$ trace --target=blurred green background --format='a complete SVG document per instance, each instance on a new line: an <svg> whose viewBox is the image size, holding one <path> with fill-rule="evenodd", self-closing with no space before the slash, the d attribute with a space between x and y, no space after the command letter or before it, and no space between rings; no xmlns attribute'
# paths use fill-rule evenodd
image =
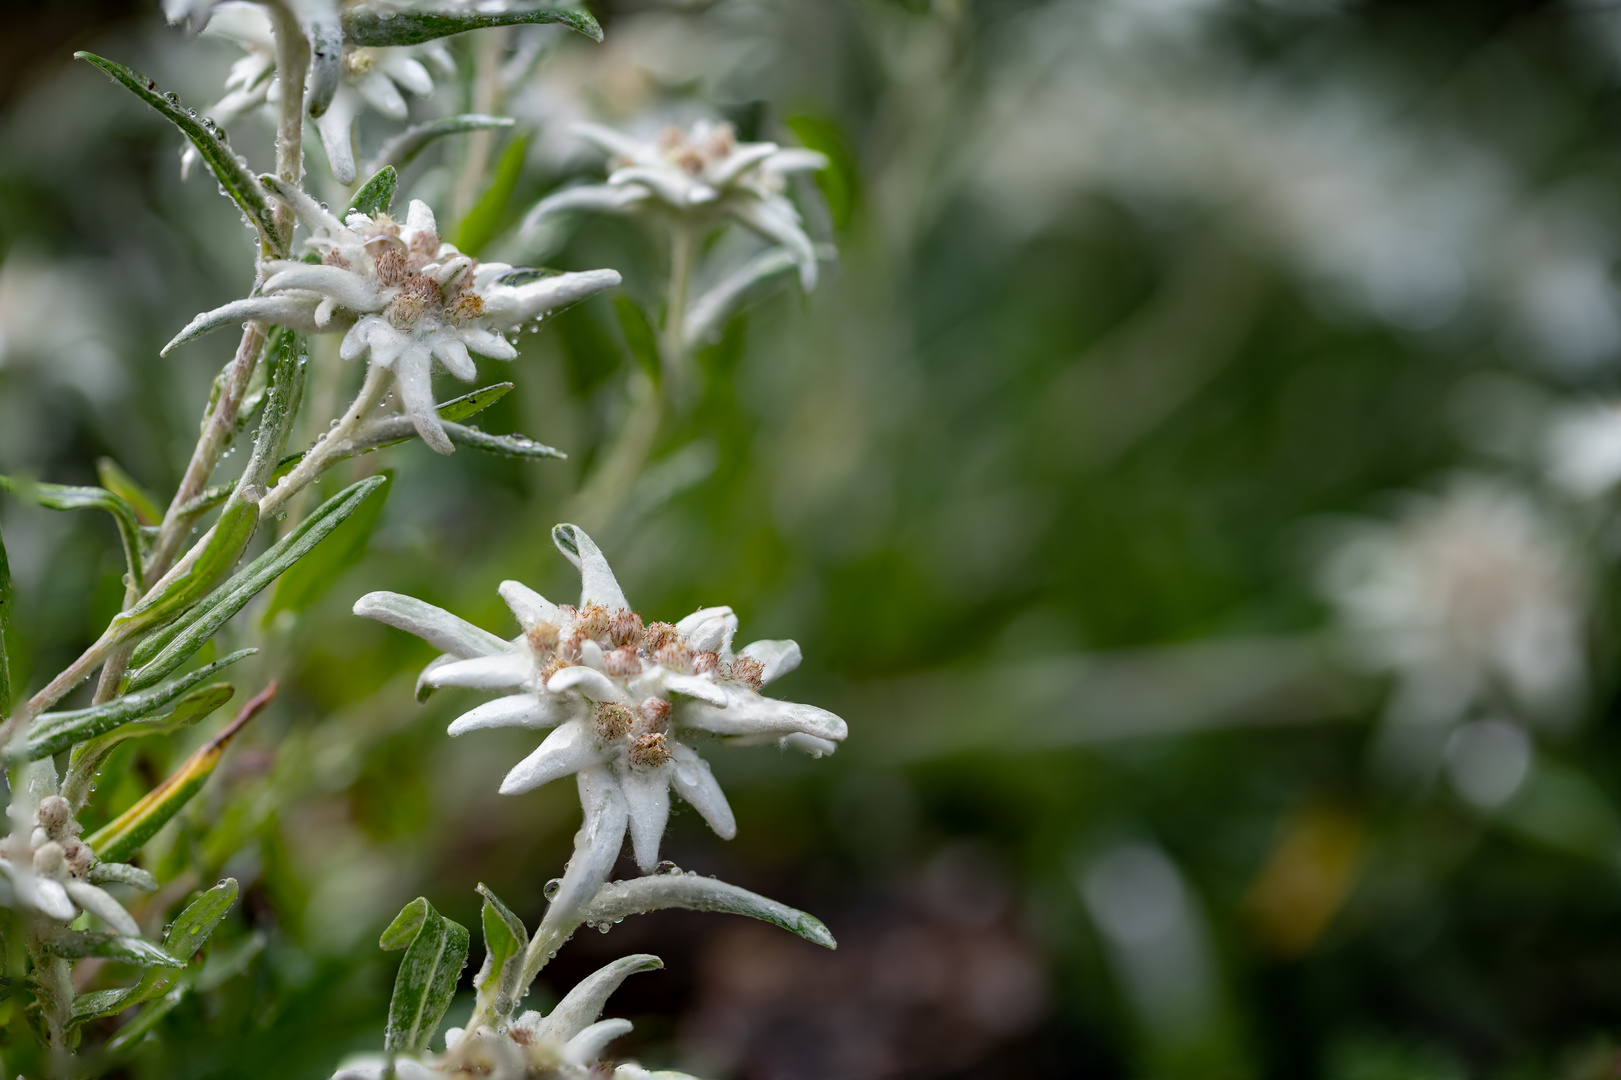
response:
<svg viewBox="0 0 1621 1080"><path fill-rule="evenodd" d="M769 292L700 353L702 397L662 431L653 467L615 513L584 521L649 619L731 603L744 637L795 637L807 661L779 692L843 714L851 740L827 761L753 748L709 755L741 824L736 841L720 843L691 812L674 817L665 856L818 914L841 941L835 954L734 917L665 912L571 943L541 978L554 994L612 956L653 950L668 967L630 981L609 1008L638 1025L619 1053L712 1076L766 1080L1068 1076L1367 1080L1616 1076L1621 1065L1621 783L1611 605L1617 547L1603 424L1621 356L1621 296L1613 276L1621 218L1621 7L1598 0L748 0L663 4L597 4L606 44L557 37L510 107L530 142L505 222L562 181L601 173L566 133L571 120L718 114L742 134L821 148L834 168L798 193L814 234L839 248L816 293ZM390 917L418 893L469 926L485 881L533 926L579 821L570 784L506 800L495 785L532 740L525 732L443 733L474 696L446 690L419 707L411 688L431 648L347 611L373 588L416 594L504 634L497 582L512 576L566 600L576 579L548 538L623 415L636 366L609 298L595 298L525 339L517 362L480 366L518 385L481 423L561 446L569 461L522 463L403 445L346 467L395 474L376 526L345 526L350 566L319 590L285 590L244 613L219 643L264 645L253 679L280 678L282 695L145 859L179 894L218 875L241 879L244 899L213 948L245 972L181 1004L150 1041L101 1063L127 1077L325 1077L343 1054L378 1047L395 960L375 946ZM210 380L233 346L224 334L157 356L177 327L251 285L250 237L206 176L180 180L176 134L70 53L84 47L133 65L198 106L216 98L234 49L166 26L152 4L12 5L0 55L0 473L90 483L107 455L167 500L189 453ZM21 596L13 659L34 686L72 659L118 606L121 557L111 524L0 499L0 520ZM625 273L624 292L656 310L666 258L661 234L629 220L582 219L537 249L497 238L485 255ZM1428 561L1375 596L1344 553L1388 522L1413 522L1471 489L1499 511L1460 515ZM1448 705L1425 694L1480 654L1456 642L1510 610L1540 627ZM106 775L104 813L126 806L189 748L142 745ZM464 146L451 141L410 168L404 191L441 197ZM269 163L269 128L247 117L231 139L261 169ZM1448 601L1442 656L1402 636ZM421 114L465 109L465 88L449 86ZM332 400L359 377L322 356ZM372 115L363 149L391 133Z"/></svg>

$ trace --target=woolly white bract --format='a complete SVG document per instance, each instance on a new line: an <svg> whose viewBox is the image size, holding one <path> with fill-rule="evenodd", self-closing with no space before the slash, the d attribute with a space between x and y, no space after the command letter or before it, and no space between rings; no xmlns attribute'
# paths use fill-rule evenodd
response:
<svg viewBox="0 0 1621 1080"><path fill-rule="evenodd" d="M372 364L393 370L402 406L426 444L442 454L453 451L436 412L430 379L435 360L463 382L476 378L472 353L500 360L514 359L518 352L503 334L621 282L619 273L606 269L574 273L548 273L497 263L480 263L439 238L433 214L424 202L412 200L403 225L384 214L372 217L354 211L342 223L305 192L267 176L264 182L275 197L292 207L309 232L305 245L321 258L319 264L287 259L265 263L262 293L198 315L163 351L222 326L257 319L309 332L346 331L339 356L351 360L367 354Z"/></svg>
<svg viewBox="0 0 1621 1080"><path fill-rule="evenodd" d="M675 623L646 623L631 610L603 554L582 530L567 524L553 528L554 541L583 575L580 608L554 604L517 581L504 581L499 590L524 632L507 642L423 601L392 593L371 593L356 602L355 612L416 634L446 652L422 673L425 686L516 691L471 710L450 725L450 735L506 725L552 730L535 751L510 771L499 788L503 794L518 794L574 773L586 817L552 910L565 913L588 900L607 877L629 831L636 862L645 873L655 868L674 789L723 839L735 836L736 822L723 792L691 742L708 737L743 743L776 741L819 755L832 752L847 733L845 722L825 709L763 697L758 689L798 666L801 651L793 641L759 641L733 652L738 619L729 607L704 608Z"/></svg>
<svg viewBox="0 0 1621 1080"><path fill-rule="evenodd" d="M654 206L695 218L730 217L792 253L804 289L814 289L817 278L816 250L795 207L784 195L786 175L827 168L828 158L812 150L780 147L770 142L738 143L731 125L699 121L689 131L667 126L651 143L593 123L577 123L572 130L610 155L611 172L605 184L572 187L549 196L531 209L524 226L529 230L549 215L572 210L623 212Z"/></svg>
<svg viewBox="0 0 1621 1080"><path fill-rule="evenodd" d="M141 933L134 919L114 897L87 879L96 861L94 852L79 837L81 829L67 800L54 794L42 798L33 814L31 834L25 839L19 829L0 842L0 905L21 912L31 912L63 925L72 922L82 911L94 915L119 934L137 938Z"/></svg>

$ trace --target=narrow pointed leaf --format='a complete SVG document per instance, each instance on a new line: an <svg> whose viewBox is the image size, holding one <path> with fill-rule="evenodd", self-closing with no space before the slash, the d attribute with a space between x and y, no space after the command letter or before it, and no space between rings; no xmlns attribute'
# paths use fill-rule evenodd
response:
<svg viewBox="0 0 1621 1080"><path fill-rule="evenodd" d="M425 1052L453 998L460 973L466 962L470 939L466 928L440 915L424 897L409 903L380 938L380 947L388 951L405 949L392 995L385 1035L385 1051L416 1055Z"/></svg>
<svg viewBox="0 0 1621 1080"><path fill-rule="evenodd" d="M186 694L167 715L162 715L127 723L74 747L61 793L76 808L85 805L95 774L108 753L115 747L128 739L169 733L193 725L228 702L234 694L234 688L228 683L214 683Z"/></svg>
<svg viewBox="0 0 1621 1080"><path fill-rule="evenodd" d="M529 936L521 920L481 882L476 889L483 896L482 921L486 953L484 962L474 982L481 1003L492 1002L495 1016L504 1018L514 1010L523 989L516 984L522 973L522 956Z"/></svg>
<svg viewBox="0 0 1621 1080"><path fill-rule="evenodd" d="M288 535L242 569L201 602L185 618L142 641L132 656L133 669L124 686L138 690L166 676L197 651L218 629L283 572L307 554L389 479L385 476L374 476L355 484L327 500Z"/></svg>
<svg viewBox="0 0 1621 1080"><path fill-rule="evenodd" d="M99 487L62 485L45 483L31 484L0 475L0 490L9 490L20 498L52 510L98 509L109 513L117 526L129 571L136 588L142 589L142 561L139 521L135 510L129 502L112 491Z"/></svg>
<svg viewBox="0 0 1621 1080"><path fill-rule="evenodd" d="M155 892L159 886L157 879L148 871L126 863L99 861L91 867L88 877L91 883L99 885L110 883L122 884L146 892Z"/></svg>
<svg viewBox="0 0 1621 1080"><path fill-rule="evenodd" d="M441 425L452 443L463 447L510 458L543 458L566 459L566 453L520 434L495 435L472 426L446 422ZM416 435L410 417L394 416L371 422L357 435L354 444L355 452L367 452L406 441Z"/></svg>
<svg viewBox="0 0 1621 1080"><path fill-rule="evenodd" d="M172 774L135 804L85 840L101 859L120 863L133 855L200 790L222 757L227 746L249 721L274 698L276 684L272 682L267 689L249 702L229 725L195 752Z"/></svg>
<svg viewBox="0 0 1621 1080"><path fill-rule="evenodd" d="M484 387L440 404L437 408L438 414L443 420L452 422L464 420L490 407L512 390L515 384L510 382L502 382Z"/></svg>
<svg viewBox="0 0 1621 1080"><path fill-rule="evenodd" d="M162 948L143 939L112 934L70 930L60 934L43 945L42 950L49 955L72 960L96 957L147 967L184 968L186 962L174 958Z"/></svg>
<svg viewBox="0 0 1621 1080"><path fill-rule="evenodd" d="M130 68L88 52L81 51L74 54L76 58L85 60L108 74L173 123L193 144L226 193L234 200L258 231L264 248L275 255L285 256L286 252L275 225L273 211L261 186L242 160L229 148L224 136L171 94L162 93L154 81Z"/></svg>
<svg viewBox="0 0 1621 1080"><path fill-rule="evenodd" d="M613 300L614 309L623 334L634 358L657 387L660 381L662 367L656 335L650 320L640 306L631 298L623 294L616 294Z"/></svg>
<svg viewBox="0 0 1621 1080"><path fill-rule="evenodd" d="M250 458L238 483L238 489L245 491L267 486L273 470L283 455L302 401L308 357L304 336L288 329L278 329L268 344L268 381L259 428Z"/></svg>
<svg viewBox="0 0 1621 1080"><path fill-rule="evenodd" d="M124 641L149 628L173 621L196 605L236 563L251 540L258 523L258 501L239 491L228 498L215 525L163 580L153 585L149 594L133 607L115 617L109 628L117 641ZM145 684L156 681L160 674Z"/></svg>
<svg viewBox="0 0 1621 1080"><path fill-rule="evenodd" d="M139 525L154 526L161 523L163 514L152 495L110 457L102 457L97 460L97 474L102 486L127 502L135 512Z"/></svg>
<svg viewBox="0 0 1621 1080"><path fill-rule="evenodd" d="M376 171L356 192L344 216L357 212L373 217L389 211L398 185L397 172L391 163L385 162Z"/></svg>
<svg viewBox="0 0 1621 1080"><path fill-rule="evenodd" d="M596 925L610 925L629 915L670 908L736 913L771 923L829 949L836 948L836 942L824 924L808 914L733 885L710 878L683 873L667 873L608 883L585 905L582 922Z"/></svg>
<svg viewBox="0 0 1621 1080"><path fill-rule="evenodd" d="M73 711L41 714L27 732L23 745L15 751L12 760L28 761L39 760L74 745L104 734L122 725L153 715L224 668L254 653L255 649L244 649L228 655L167 685L124 696L106 704Z"/></svg>
<svg viewBox="0 0 1621 1080"><path fill-rule="evenodd" d="M137 1044L180 1004L190 992L190 986L183 982L166 993L158 1000L148 1005L131 1021L123 1025L107 1043L105 1048L113 1054Z"/></svg>
<svg viewBox="0 0 1621 1080"><path fill-rule="evenodd" d="M374 163L375 168L391 171L408 163L435 140L451 135L481 130L512 127L515 123L514 118L477 114L459 114L416 125L396 136L383 146Z"/></svg>
<svg viewBox="0 0 1621 1080"><path fill-rule="evenodd" d="M521 135L509 142L496 165L495 174L490 186L457 226L455 244L461 251L476 257L495 236L521 174L527 147L527 137Z"/></svg>
<svg viewBox="0 0 1621 1080"><path fill-rule="evenodd" d="M353 45L369 47L416 45L447 36L484 28L539 23L560 23L599 42L603 33L596 20L585 11L546 7L490 12L469 11L449 5L425 5L409 11L389 11L386 16L376 9L350 10L343 19L346 42Z"/></svg>
<svg viewBox="0 0 1621 1080"><path fill-rule="evenodd" d="M342 573L361 558L386 502L386 497L361 500L356 511L338 524L326 540L293 565L281 577L263 617L266 625L281 611L302 612L315 602ZM392 473L384 471L380 476L391 477Z"/></svg>
<svg viewBox="0 0 1621 1080"><path fill-rule="evenodd" d="M239 889L237 880L227 878L200 896L185 908L169 927L162 948L174 960L184 966L201 949L235 902ZM73 1022L77 1024L100 1016L111 1015L131 1006L161 996L170 990L184 973L172 968L151 968L135 986L78 995L73 1002Z"/></svg>

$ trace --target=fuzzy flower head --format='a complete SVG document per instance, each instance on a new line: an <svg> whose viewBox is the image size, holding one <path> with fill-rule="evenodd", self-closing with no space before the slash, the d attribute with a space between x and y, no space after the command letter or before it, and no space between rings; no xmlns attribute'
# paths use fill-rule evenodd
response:
<svg viewBox="0 0 1621 1080"><path fill-rule="evenodd" d="M610 155L607 183L568 188L543 200L529 213L526 228L552 214L570 210L623 212L652 207L698 219L726 217L737 221L793 253L805 290L814 288L817 277L816 253L795 206L784 194L788 174L824 169L829 164L825 155L804 149L783 148L772 142L738 143L732 125L699 121L689 129L668 126L649 142L594 123L577 123L573 132Z"/></svg>
<svg viewBox="0 0 1621 1080"><path fill-rule="evenodd" d="M1470 478L1456 482L1441 495L1413 502L1395 523L1365 526L1346 539L1328 561L1323 580L1325 594L1336 606L1352 644L1365 662L1398 675L1430 703L1423 710L1447 720L1488 694L1505 692L1516 704L1545 715L1563 713L1581 695L1585 682L1582 631L1586 619L1579 576L1553 523L1522 494L1482 479Z"/></svg>
<svg viewBox="0 0 1621 1080"><path fill-rule="evenodd" d="M717 834L728 839L737 832L733 812L695 744L717 738L736 743L778 742L819 756L832 752L848 733L844 721L823 709L764 697L759 690L798 665L801 653L793 641L759 641L734 651L738 619L729 607L704 608L677 622L647 622L630 607L599 548L575 525L558 525L553 540L582 573L580 606L552 603L521 583L505 581L499 590L524 632L507 642L439 609L399 594L372 593L358 601L354 611L416 634L446 652L423 672L423 685L507 692L461 716L448 729L452 736L485 728L515 726L551 730L537 749L512 769L500 785L502 794L518 794L571 774L576 776L586 819L552 908L567 911L589 899L606 879L629 831L636 863L645 873L655 869L673 790L693 806Z"/></svg>
<svg viewBox="0 0 1621 1080"><path fill-rule="evenodd" d="M255 318L309 332L345 332L339 354L347 361L367 356L371 363L393 371L402 406L426 444L442 454L453 450L437 416L430 376L435 361L463 382L476 378L473 354L506 361L518 355L505 333L539 321L547 314L619 283L621 275L610 269L558 274L477 261L440 239L433 214L423 201L411 201L405 222L352 211L342 223L306 193L269 176L264 179L271 192L294 209L310 234L304 244L320 261L279 260L265 263L262 293L197 316L164 350L224 325Z"/></svg>
<svg viewBox="0 0 1621 1080"><path fill-rule="evenodd" d="M30 829L16 831L0 842L0 905L15 911L25 911L62 926L74 921L82 911L93 914L122 936L139 937L139 926L116 899L89 879L97 860L91 848L78 837L82 831L66 798L52 794L41 799L34 811Z"/></svg>
<svg viewBox="0 0 1621 1080"><path fill-rule="evenodd" d="M454 61L441 41L416 46L362 47L344 43L337 67L338 78L327 102L312 78L310 110L335 180L347 186L357 178L351 131L356 117L368 107L396 121L406 121L409 111L405 93L426 98L435 91L434 73L447 78L455 73ZM280 84L275 71L275 47L270 18L260 4L232 1L211 5L206 33L228 39L243 49L245 55L233 65L225 83L226 95L204 111L223 126L280 98ZM188 148L182 167L187 170L196 159L196 150Z"/></svg>

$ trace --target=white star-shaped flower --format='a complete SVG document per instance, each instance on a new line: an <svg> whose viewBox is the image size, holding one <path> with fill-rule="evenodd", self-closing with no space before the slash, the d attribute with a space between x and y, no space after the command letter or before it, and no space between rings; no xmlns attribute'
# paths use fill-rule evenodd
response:
<svg viewBox="0 0 1621 1080"><path fill-rule="evenodd" d="M59 923L69 924L82 912L93 914L122 936L140 937L140 930L134 919L113 896L88 880L96 860L93 851L79 837L81 829L67 800L57 795L46 795L36 808L31 834L27 839L15 834L0 842L0 898L9 909L31 911Z"/></svg>
<svg viewBox="0 0 1621 1080"><path fill-rule="evenodd" d="M646 142L601 125L577 122L572 130L610 155L611 171L606 183L569 188L542 199L531 211L524 224L527 230L551 214L572 210L624 212L654 205L689 217L730 217L792 252L804 289L813 289L817 279L816 251L796 208L783 194L786 175L828 167L826 156L806 149L780 147L770 142L738 143L732 126L699 121L689 131L673 126L665 128L654 141Z"/></svg>
<svg viewBox="0 0 1621 1080"><path fill-rule="evenodd" d="M729 607L704 608L675 623L646 623L629 606L603 554L584 532L571 524L554 527L554 542L582 572L581 606L556 605L515 580L502 583L499 591L524 631L507 642L435 607L396 593L372 593L357 601L354 611L415 634L446 652L421 675L426 686L510 691L456 719L448 728L451 736L486 728L516 726L551 730L537 749L511 770L501 784L502 794L518 794L575 774L586 818L552 909L566 912L589 899L606 879L629 833L636 862L645 873L655 868L674 789L723 839L735 836L736 822L724 794L691 742L708 737L743 743L775 741L817 754L831 753L848 734L844 720L820 708L763 697L760 688L799 665L801 653L793 641L759 641L733 652L738 619Z"/></svg>
<svg viewBox="0 0 1621 1080"><path fill-rule="evenodd" d="M404 93L426 98L435 91L433 71L446 78L456 73L453 59L441 41L412 46L380 47L343 46L336 85L324 110L310 109L335 180L347 186L357 178L352 136L353 120L368 106L394 120L405 121L410 113ZM207 17L206 32L229 39L244 50L245 55L233 65L225 84L226 96L204 111L222 126L280 98L280 84L275 71L275 48L270 19L261 4L231 0L211 5L199 15L171 0L171 19ZM196 160L195 148L188 148L182 165L185 170ZM202 9L206 6L195 1L190 7Z"/></svg>
<svg viewBox="0 0 1621 1080"><path fill-rule="evenodd" d="M263 178L268 190L294 210L310 234L304 243L321 261L278 260L265 263L261 293L198 315L163 351L227 324L257 319L310 332L346 331L339 354L348 361L367 354L372 364L393 370L402 406L426 444L442 454L453 450L437 415L430 375L435 360L457 378L468 382L477 375L471 353L506 361L518 354L504 334L621 282L619 273L609 269L572 273L551 273L474 260L439 238L433 214L424 202L412 201L403 225L384 214L372 217L355 211L342 223L306 193L269 176Z"/></svg>

